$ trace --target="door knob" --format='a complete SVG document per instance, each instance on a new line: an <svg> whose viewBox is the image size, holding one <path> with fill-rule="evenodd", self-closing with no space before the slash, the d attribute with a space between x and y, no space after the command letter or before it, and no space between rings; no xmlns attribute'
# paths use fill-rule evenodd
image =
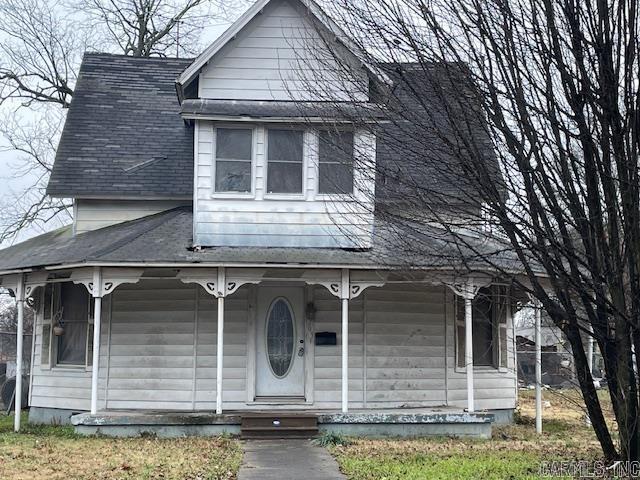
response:
<svg viewBox="0 0 640 480"><path fill-rule="evenodd" d="M304 355L304 347L300 347L298 351L298 356L301 357Z"/></svg>

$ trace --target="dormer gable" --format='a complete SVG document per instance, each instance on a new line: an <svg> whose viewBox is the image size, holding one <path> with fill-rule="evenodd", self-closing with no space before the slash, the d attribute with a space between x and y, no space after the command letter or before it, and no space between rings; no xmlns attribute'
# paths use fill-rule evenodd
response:
<svg viewBox="0 0 640 480"><path fill-rule="evenodd" d="M181 97L226 100L296 101L307 100L369 100L369 81L388 82L388 78L381 70L362 61L364 57L334 22L311 0L259 0L217 40L202 53L177 79L177 89Z"/></svg>

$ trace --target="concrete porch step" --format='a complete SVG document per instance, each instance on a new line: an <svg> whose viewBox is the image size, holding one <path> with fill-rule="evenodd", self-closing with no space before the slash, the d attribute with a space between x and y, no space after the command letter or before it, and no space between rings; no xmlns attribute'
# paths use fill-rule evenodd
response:
<svg viewBox="0 0 640 480"><path fill-rule="evenodd" d="M318 434L318 429L317 416L313 415L295 414L273 415L275 414L253 414L249 415L243 415L241 419L241 437L254 439L263 438L312 438Z"/></svg>

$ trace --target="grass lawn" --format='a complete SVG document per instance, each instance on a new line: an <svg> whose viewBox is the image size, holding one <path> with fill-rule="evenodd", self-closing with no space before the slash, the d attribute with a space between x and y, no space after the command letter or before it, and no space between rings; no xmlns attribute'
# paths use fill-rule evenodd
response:
<svg viewBox="0 0 640 480"><path fill-rule="evenodd" d="M536 436L533 418L534 410L534 393L527 391L521 394L517 425L495 427L492 440L433 439L403 440L399 439L379 440L351 439L348 445L331 447L331 451L337 459L342 470L350 480L463 479L524 479L537 478L541 462L554 460L575 461L593 461L599 459L600 449L594 434L585 424L579 393L572 391L561 394L551 391L544 391L544 400L550 403L544 410L543 436ZM602 400L607 404L607 393L603 392Z"/></svg>
<svg viewBox="0 0 640 480"><path fill-rule="evenodd" d="M242 457L240 442L229 438L190 438L165 440L153 438L117 439L76 436L71 427L34 426L27 424L25 416L21 435L13 434L13 417L0 416L0 479L25 480L45 479L49 480L62 479L137 479L188 480L235 479Z"/></svg>

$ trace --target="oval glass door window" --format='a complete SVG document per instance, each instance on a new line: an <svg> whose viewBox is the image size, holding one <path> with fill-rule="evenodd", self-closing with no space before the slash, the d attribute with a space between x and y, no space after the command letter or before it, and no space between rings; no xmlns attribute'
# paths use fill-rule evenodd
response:
<svg viewBox="0 0 640 480"><path fill-rule="evenodd" d="M281 378L286 376L291 366L293 358L293 352L295 345L294 317L290 306L287 300L283 298L279 298L274 300L269 310L266 325L266 350L270 366L275 376Z"/></svg>

